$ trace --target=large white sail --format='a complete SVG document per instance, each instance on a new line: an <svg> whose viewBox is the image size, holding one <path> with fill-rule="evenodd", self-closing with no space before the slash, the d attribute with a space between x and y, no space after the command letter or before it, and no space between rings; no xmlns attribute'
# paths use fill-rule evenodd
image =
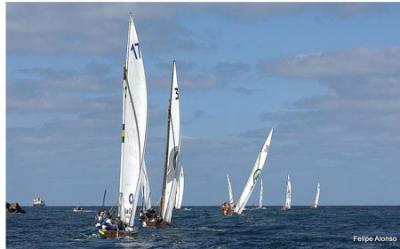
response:
<svg viewBox="0 0 400 249"><path fill-rule="evenodd" d="M151 208L151 193L149 181L147 172L147 168L144 160L142 167L141 181L142 195L142 203L144 210L147 210Z"/></svg>
<svg viewBox="0 0 400 249"><path fill-rule="evenodd" d="M228 173L227 175L228 190L229 198L229 203L233 206L234 203L233 194L232 188L230 180Z"/></svg>
<svg viewBox="0 0 400 249"><path fill-rule="evenodd" d="M175 207L176 209L180 209L182 205L183 196L184 188L184 175L183 168L181 165L181 168L178 182L177 189L176 199L175 203Z"/></svg>
<svg viewBox="0 0 400 249"><path fill-rule="evenodd" d="M237 214L241 214L243 211L255 186L263 168L267 157L271 141L273 130L274 129L271 129L267 138L258 156L254 166L249 177L240 197L236 205L234 210Z"/></svg>
<svg viewBox="0 0 400 249"><path fill-rule="evenodd" d="M168 124L166 154L162 194L161 201L161 215L164 221L170 223L171 221L175 202L177 183L179 177L180 171L179 155L180 151L180 122L179 91L176 72L176 64L174 60L173 64L171 88L168 115Z"/></svg>
<svg viewBox="0 0 400 249"><path fill-rule="evenodd" d="M291 207L292 191L290 176L288 174L287 179L287 184L285 200L284 209L290 209Z"/></svg>
<svg viewBox="0 0 400 249"><path fill-rule="evenodd" d="M147 91L145 75L141 51L139 42L134 23L133 17L131 15L129 22L128 40L126 54L126 60L124 69L123 92L122 136L121 155L120 184L118 206L118 215L123 222L133 227L140 187L140 178L141 170L144 159L144 154L146 137L147 121Z"/></svg>
<svg viewBox="0 0 400 249"><path fill-rule="evenodd" d="M315 198L313 206L313 208L317 208L318 206L319 199L320 193L320 184L318 183L317 185Z"/></svg>
<svg viewBox="0 0 400 249"><path fill-rule="evenodd" d="M262 205L263 199L263 182L261 178L260 186L260 190L259 203L258 207L261 208L262 208L263 204Z"/></svg>

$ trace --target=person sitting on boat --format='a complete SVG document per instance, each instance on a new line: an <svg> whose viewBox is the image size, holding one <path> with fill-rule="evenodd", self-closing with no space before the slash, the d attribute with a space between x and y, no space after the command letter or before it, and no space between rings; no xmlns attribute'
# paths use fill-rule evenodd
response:
<svg viewBox="0 0 400 249"><path fill-rule="evenodd" d="M118 228L119 227L115 224L114 223L112 219L112 214L110 212L106 212L105 217L103 220L102 228L105 230L117 230Z"/></svg>
<svg viewBox="0 0 400 249"><path fill-rule="evenodd" d="M150 224L151 224L151 226L163 224L164 222L162 217L158 215L155 209L153 208L151 208L144 211L142 209L140 212L140 218L146 226Z"/></svg>
<svg viewBox="0 0 400 249"><path fill-rule="evenodd" d="M126 225L121 221L119 217L118 217L114 219L114 226L115 224L119 231L120 230L125 230Z"/></svg>
<svg viewBox="0 0 400 249"><path fill-rule="evenodd" d="M155 210L153 209L155 208L151 208L147 210L146 210L145 214L148 219L152 219L157 217L157 214Z"/></svg>
<svg viewBox="0 0 400 249"><path fill-rule="evenodd" d="M95 225L98 229L102 228L102 226L104 222L105 214L105 210L101 210L97 213L96 220L96 225Z"/></svg>
<svg viewBox="0 0 400 249"><path fill-rule="evenodd" d="M221 210L223 211L224 215L232 215L233 213L234 206L233 206L229 203L228 202L224 202L220 207Z"/></svg>

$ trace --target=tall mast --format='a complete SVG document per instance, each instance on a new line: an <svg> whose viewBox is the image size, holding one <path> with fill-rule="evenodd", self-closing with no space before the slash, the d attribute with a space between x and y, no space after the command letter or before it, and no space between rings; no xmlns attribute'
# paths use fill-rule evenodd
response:
<svg viewBox="0 0 400 249"><path fill-rule="evenodd" d="M125 131L125 126L126 104L128 92L127 91L127 74L128 70L129 52L129 45L131 29L131 17L129 17L127 45L126 50L126 57L125 64L123 68L123 78L122 87L123 91L122 96L122 120L121 141L121 155L120 176L120 181L118 199L118 217L120 217L122 212L122 201L123 195L122 191L123 185L123 179L124 169L123 165L124 159L124 153Z"/></svg>

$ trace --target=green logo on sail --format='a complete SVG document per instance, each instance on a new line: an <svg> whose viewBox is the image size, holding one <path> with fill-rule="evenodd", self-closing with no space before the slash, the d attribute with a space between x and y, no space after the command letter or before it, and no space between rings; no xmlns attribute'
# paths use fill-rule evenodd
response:
<svg viewBox="0 0 400 249"><path fill-rule="evenodd" d="M261 169L258 169L254 172L253 177L253 183L254 185L257 181L261 173Z"/></svg>

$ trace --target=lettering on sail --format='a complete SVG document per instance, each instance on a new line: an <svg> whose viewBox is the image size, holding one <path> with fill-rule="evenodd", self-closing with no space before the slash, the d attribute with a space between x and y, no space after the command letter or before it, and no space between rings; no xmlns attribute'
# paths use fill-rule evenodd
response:
<svg viewBox="0 0 400 249"><path fill-rule="evenodd" d="M140 45L139 43L135 43L131 45L131 49L129 50L133 51L135 58L136 59L140 59L141 57Z"/></svg>

